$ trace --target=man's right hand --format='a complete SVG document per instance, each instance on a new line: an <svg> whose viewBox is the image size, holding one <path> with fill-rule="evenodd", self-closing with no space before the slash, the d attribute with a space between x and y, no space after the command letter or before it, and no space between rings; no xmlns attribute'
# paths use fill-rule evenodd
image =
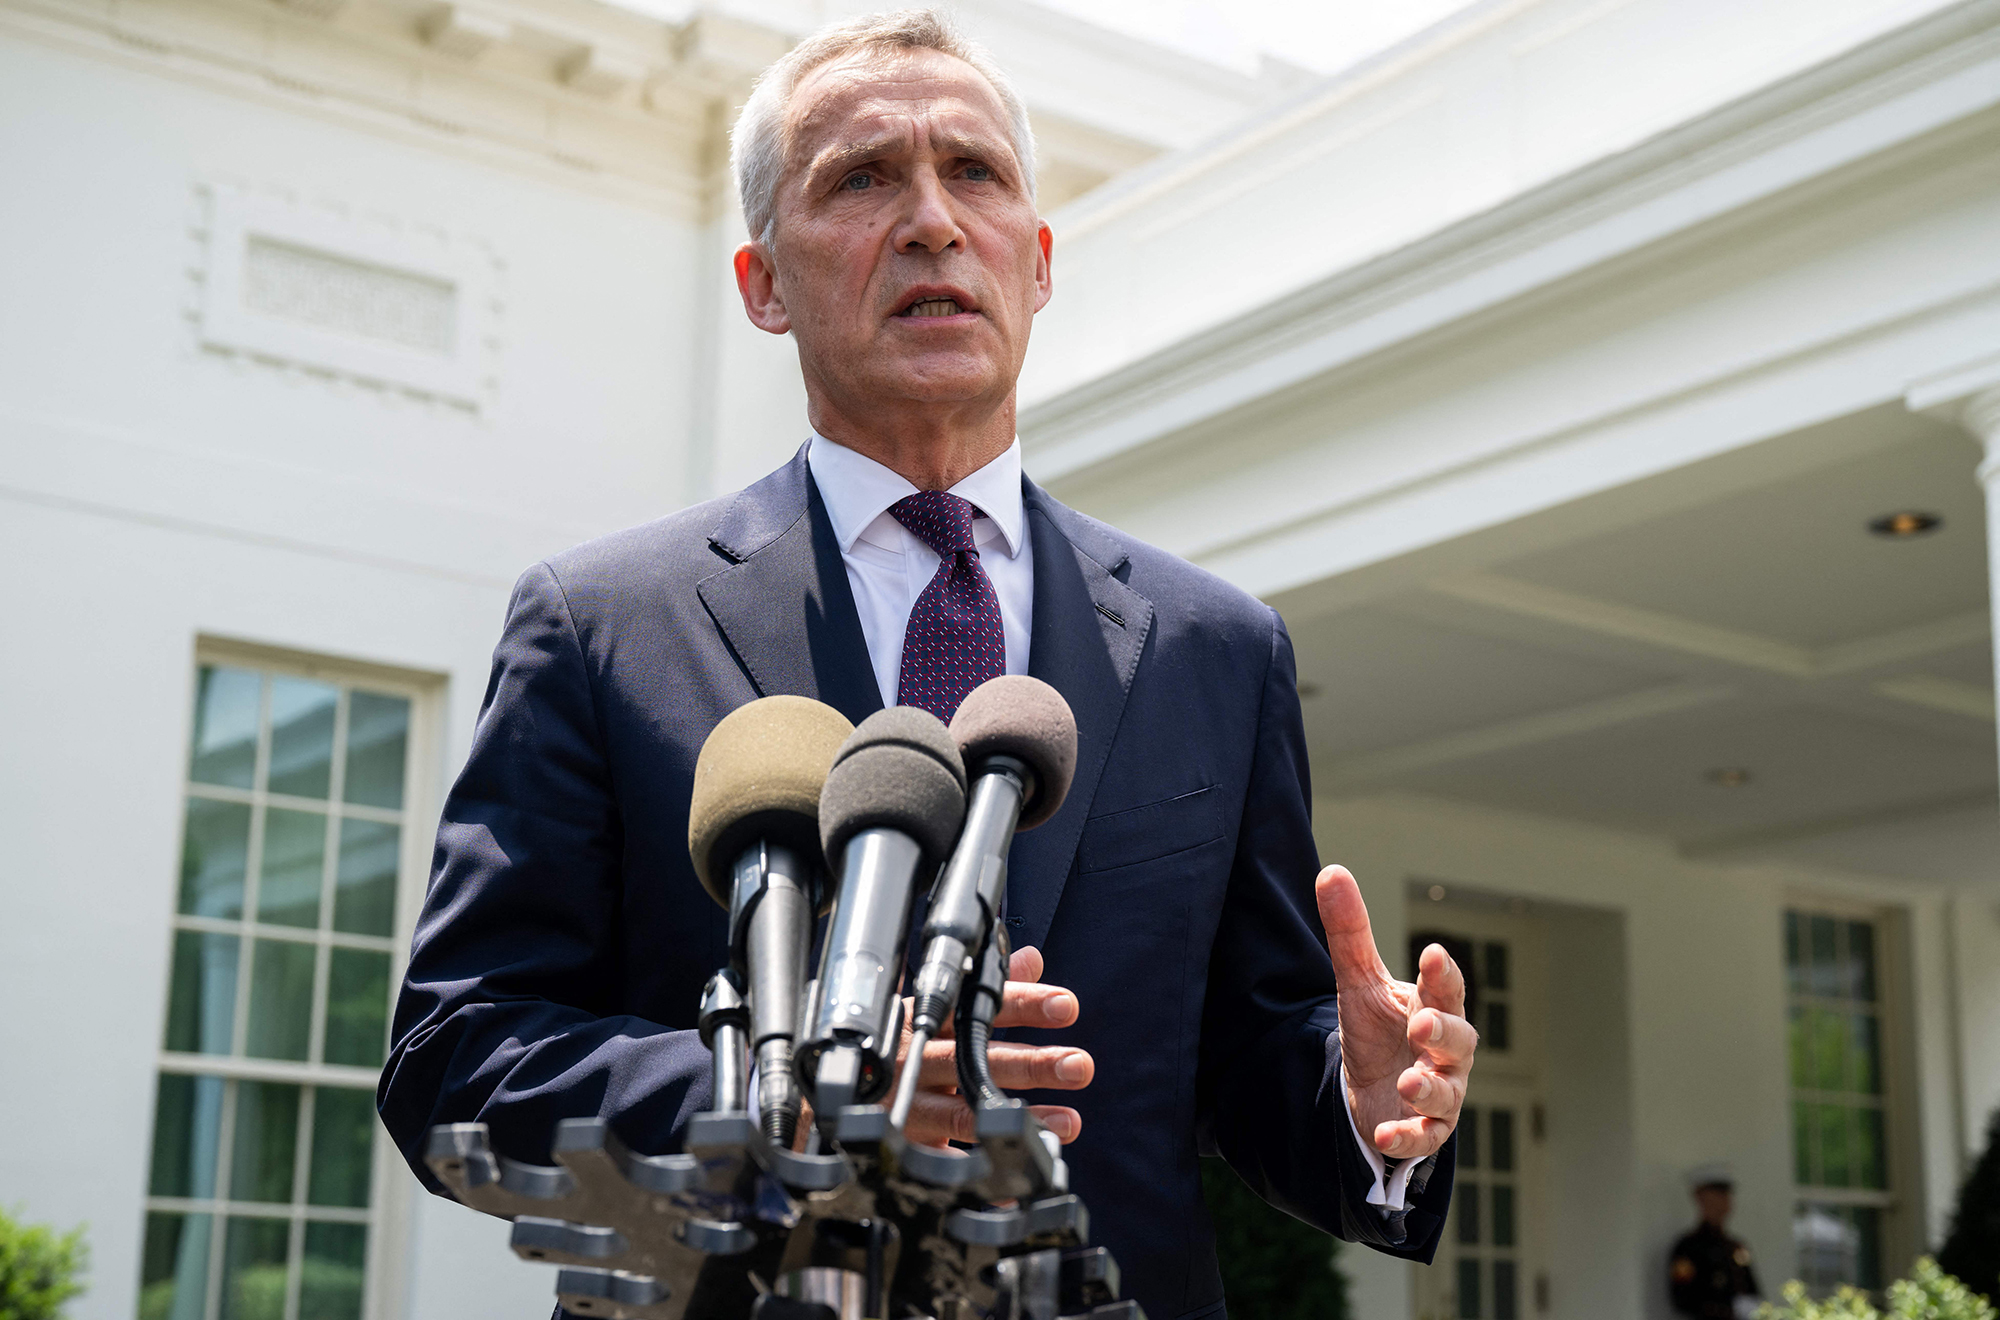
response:
<svg viewBox="0 0 2000 1320"><path fill-rule="evenodd" d="M941 1147L951 1141L973 1142L973 1113L957 1091L956 1046L949 1021L942 1037L925 1045L919 1082L904 1133L913 1142ZM1035 1046L995 1040L987 1053L995 1083L1006 1090L1039 1089L1080 1090L1094 1077L1094 1061L1086 1051L1069 1046ZM1076 995L1064 988L1040 983L1044 962L1037 948L1025 948L1012 952L1002 1006L994 1027L1062 1028L1074 1024L1080 1011ZM1066 1106L1036 1105L1031 1112L1065 1144L1075 1140L1081 1130L1081 1115ZM906 1001L897 1072L907 1065L911 1010Z"/></svg>

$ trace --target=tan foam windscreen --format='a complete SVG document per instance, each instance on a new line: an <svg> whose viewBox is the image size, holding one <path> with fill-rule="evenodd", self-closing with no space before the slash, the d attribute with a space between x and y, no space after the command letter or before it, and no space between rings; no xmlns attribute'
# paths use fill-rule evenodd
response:
<svg viewBox="0 0 2000 1320"><path fill-rule="evenodd" d="M981 760L990 755L1008 755L1028 764L1036 778L1035 791L1024 805L1018 828L1027 830L1047 821L1059 810L1073 777L1077 755L1077 731L1073 713L1062 695L1049 684L1027 675L1008 675L990 679L972 690L961 703L949 727L969 773L978 774Z"/></svg>
<svg viewBox="0 0 2000 1320"><path fill-rule="evenodd" d="M719 722L702 747L694 772L689 818L689 852L697 876L720 905L729 906L732 867L743 850L759 840L791 847L815 861L819 851L818 806L827 771L854 726L834 708L803 696L780 695L762 698L738 708Z"/></svg>

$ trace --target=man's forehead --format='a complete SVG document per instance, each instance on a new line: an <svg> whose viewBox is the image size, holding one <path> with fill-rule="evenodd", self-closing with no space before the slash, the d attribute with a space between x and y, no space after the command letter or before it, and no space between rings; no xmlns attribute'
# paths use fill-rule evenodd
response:
<svg viewBox="0 0 2000 1320"><path fill-rule="evenodd" d="M990 133L1006 146L1006 113L991 85L973 66L940 51L926 50L862 50L815 68L797 85L792 101L793 137L801 146L822 147L835 138L910 139L920 119L948 125L956 135Z"/></svg>

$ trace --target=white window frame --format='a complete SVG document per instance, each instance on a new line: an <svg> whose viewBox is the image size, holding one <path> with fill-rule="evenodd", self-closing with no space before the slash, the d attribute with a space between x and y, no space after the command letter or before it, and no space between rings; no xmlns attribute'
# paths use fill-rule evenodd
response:
<svg viewBox="0 0 2000 1320"><path fill-rule="evenodd" d="M338 802L344 758L337 756L328 802L314 804L320 811L337 802L340 814L372 819L400 818L395 920L388 938L351 936L320 929L311 934L314 944L387 950L392 997L402 982L419 907L424 897L441 792L440 767L445 681L442 676L219 638L199 638L187 674L181 758L176 762L182 831L190 797L288 806L291 800L261 788L238 790L191 783L186 756L192 741L199 671L209 665L250 669L404 697L410 704L404 778L404 804L399 813ZM366 1223L370 1228L362 1320L404 1320L408 1295L416 1183L387 1133L377 1124L370 1158L370 1205L364 1209L314 1208L313 1219ZM152 1077L170 1073L301 1085L375 1089L380 1071L362 1067L168 1051L162 1030ZM237 1210L221 1180L228 1152L218 1150L216 1196L204 1203L145 1195L140 1218L154 1212L215 1213L213 1253L221 1250L227 1217ZM238 922L242 939L232 1040L242 1040L249 998L244 983L252 943L263 927ZM315 1047L323 1031L328 959L317 959L312 1029ZM179 931L215 926L211 919L181 914L176 902L165 933L170 949ZM171 999L173 960L169 955L161 1001L163 1022ZM268 725L260 712L258 758L267 759ZM301 1142L295 1186L311 1153ZM177 846L169 882L178 885L179 850ZM282 933L296 941L305 932L286 927ZM258 843L253 825L252 855Z"/></svg>
<svg viewBox="0 0 2000 1320"><path fill-rule="evenodd" d="M1799 1183L1793 1154L1796 1088L1791 1081L1788 1043L1786 1064L1787 1164L1793 1207L1802 1201L1878 1208L1881 1212L1881 1267L1884 1283L1902 1276L1919 1249L1923 1200L1921 1154L1914 1127L1914 1045L1908 985L1907 922L1902 908L1820 891L1793 889L1782 894L1779 958L1783 967L1782 925L1785 914L1816 915L1872 924L1876 943L1876 1013L1882 1077L1883 1153L1887 1175L1883 1189L1835 1188ZM1799 999L1786 981L1784 992L1786 1022Z"/></svg>

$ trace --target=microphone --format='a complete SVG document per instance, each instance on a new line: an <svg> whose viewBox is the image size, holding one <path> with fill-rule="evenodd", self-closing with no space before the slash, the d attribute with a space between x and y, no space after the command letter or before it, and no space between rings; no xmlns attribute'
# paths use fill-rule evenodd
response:
<svg viewBox="0 0 2000 1320"><path fill-rule="evenodd" d="M712 897L729 912L729 968L717 974L704 998L704 1033L716 1055L717 1108L744 1107L744 1051L756 1055L759 1124L775 1145L790 1147L800 1112L800 1096L793 1072L793 1053L813 921L827 895L819 860L818 815L821 792L835 754L853 728L843 715L818 701L782 694L751 701L720 721L704 743L695 766L689 817L689 854L697 876ZM747 1041L742 1039L744 1014L725 1010L748 997ZM712 1027L707 1007L712 1000L718 1007Z"/></svg>
<svg viewBox="0 0 2000 1320"><path fill-rule="evenodd" d="M893 1077L900 1025L902 971L918 875L932 875L950 852L965 813L967 779L957 746L941 721L921 708L897 707L872 714L857 727L836 755L819 800L819 825L826 857L839 868L838 893L817 979L808 995L807 1031L797 1059L821 1122L830 1124L842 1107L879 1100Z"/></svg>
<svg viewBox="0 0 2000 1320"><path fill-rule="evenodd" d="M972 1016L989 1028L1006 975L1005 937L995 938L995 925L1005 892L1008 853L1014 833L1043 824L1060 809L1073 776L1077 752L1076 720L1063 697L1051 686L1027 675L999 676L976 687L959 706L949 728L973 781L963 831L935 890L924 927L922 960L913 984L913 1032L909 1057L914 1060L948 1020L966 975L977 958L981 1011ZM960 1071L969 1104L1000 1098L985 1073L983 1041L960 1040ZM892 1126L903 1128L916 1090L918 1068L906 1066L891 1113Z"/></svg>

